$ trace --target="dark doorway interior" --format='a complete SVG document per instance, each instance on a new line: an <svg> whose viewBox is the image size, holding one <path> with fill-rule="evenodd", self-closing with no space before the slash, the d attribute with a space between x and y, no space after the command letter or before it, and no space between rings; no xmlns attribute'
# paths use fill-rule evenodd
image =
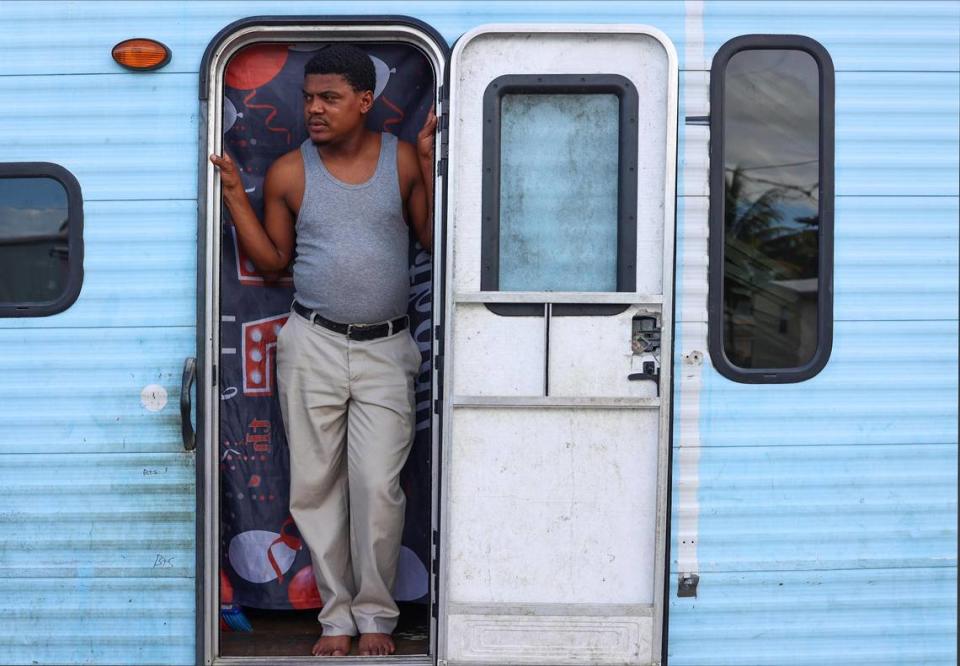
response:
<svg viewBox="0 0 960 666"><path fill-rule="evenodd" d="M316 611L275 611L248 609L246 615L253 628L252 633L221 632L221 656L308 656L312 646L318 637ZM398 655L422 655L428 653L429 620L428 607L422 604L400 603L401 619L394 636ZM356 655L356 642L351 655Z"/></svg>

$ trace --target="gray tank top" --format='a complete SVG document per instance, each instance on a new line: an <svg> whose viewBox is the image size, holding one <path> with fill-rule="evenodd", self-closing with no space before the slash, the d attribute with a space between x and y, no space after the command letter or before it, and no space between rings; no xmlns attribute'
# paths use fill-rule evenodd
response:
<svg viewBox="0 0 960 666"><path fill-rule="evenodd" d="M408 228L403 217L397 170L397 138L389 133L382 133L380 154L375 174L362 184L349 184L336 179L325 167L314 144L308 138L301 146L305 177L305 190L296 223L296 257L293 268L296 301L339 323L374 323L394 318L406 313L409 290Z"/></svg>

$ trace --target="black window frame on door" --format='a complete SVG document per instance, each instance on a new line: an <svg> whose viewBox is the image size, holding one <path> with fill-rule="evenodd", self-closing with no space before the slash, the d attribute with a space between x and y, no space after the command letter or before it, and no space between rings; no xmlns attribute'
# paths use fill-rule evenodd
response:
<svg viewBox="0 0 960 666"><path fill-rule="evenodd" d="M481 250L481 291L500 291L501 102L504 96L512 94L541 95L561 95L613 94L618 98L617 266L616 291L633 292L636 287L637 187L636 177L638 124L637 120L638 92L626 77L609 74L507 74L494 79L485 90L483 101L483 150ZM627 310L627 306L587 304L556 304L552 311L553 316L586 315L615 315ZM543 304L486 304L489 310L503 316L544 316Z"/></svg>

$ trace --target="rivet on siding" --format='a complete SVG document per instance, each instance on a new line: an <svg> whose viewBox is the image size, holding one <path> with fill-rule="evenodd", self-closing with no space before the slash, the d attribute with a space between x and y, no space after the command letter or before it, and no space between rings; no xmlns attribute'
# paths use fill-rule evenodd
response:
<svg viewBox="0 0 960 666"><path fill-rule="evenodd" d="M683 357L685 362L690 365L698 365L702 364L703 360L703 356L701 352L697 351L693 351Z"/></svg>

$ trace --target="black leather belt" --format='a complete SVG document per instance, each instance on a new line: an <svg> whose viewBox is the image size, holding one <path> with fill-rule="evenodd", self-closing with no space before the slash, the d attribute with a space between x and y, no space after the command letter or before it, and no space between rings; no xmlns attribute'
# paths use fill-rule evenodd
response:
<svg viewBox="0 0 960 666"><path fill-rule="evenodd" d="M293 310L298 314L313 323L346 336L348 339L362 341L372 340L389 336L400 331L405 330L408 326L408 316L404 315L395 319L383 323L367 324L345 324L326 319L314 311L295 301L293 301Z"/></svg>

